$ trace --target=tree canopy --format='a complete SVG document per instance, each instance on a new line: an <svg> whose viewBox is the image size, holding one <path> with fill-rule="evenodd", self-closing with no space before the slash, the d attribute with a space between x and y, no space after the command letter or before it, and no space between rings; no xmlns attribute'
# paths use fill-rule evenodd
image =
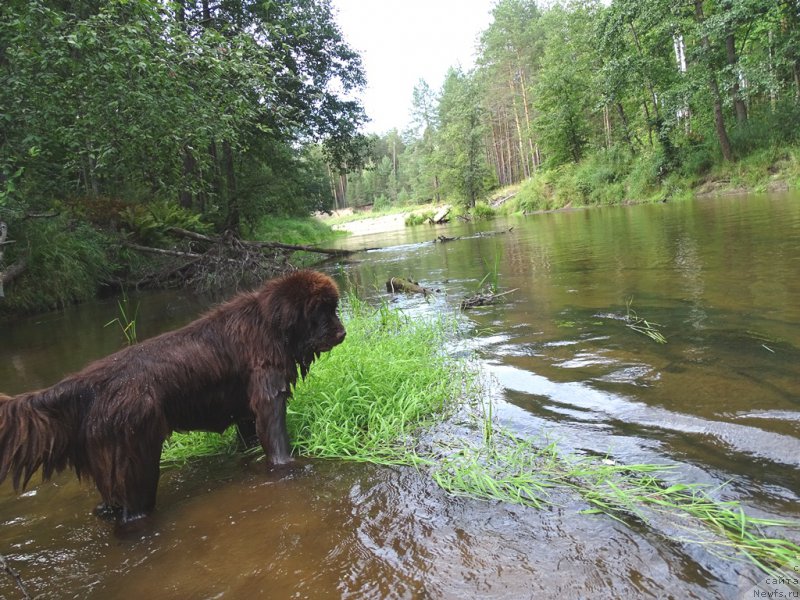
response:
<svg viewBox="0 0 800 600"><path fill-rule="evenodd" d="M620 163L645 186L660 186L674 173L697 175L716 162L735 161L759 147L796 143L798 134L783 125L800 119L800 8L798 0L590 0L564 0L544 3L531 0L497 0L490 23L478 40L476 67L468 72L451 71L436 92L425 81L418 85L413 97L414 117L397 170L399 195L421 201L442 197L469 205L490 187L523 182L542 170L566 169L588 160L611 160L618 172ZM382 195L381 189L364 194L358 180L367 175L352 173L348 203L365 204ZM619 186L616 200L635 199L642 187ZM618 178L604 167L594 170L597 177Z"/></svg>
<svg viewBox="0 0 800 600"><path fill-rule="evenodd" d="M328 162L339 169L360 152L358 131L366 116L352 92L365 84L360 58L345 42L335 22L329 0L291 0L279 2L184 0L166 3L155 0L11 0L0 7L0 98L2 131L0 157L5 185L15 176L13 192L24 209L47 209L55 202L76 201L106 199L110 211L120 202L131 203L170 198L237 232L243 221L253 221L268 211L299 213L331 205L330 187L318 185ZM322 154L311 149L319 144Z"/></svg>

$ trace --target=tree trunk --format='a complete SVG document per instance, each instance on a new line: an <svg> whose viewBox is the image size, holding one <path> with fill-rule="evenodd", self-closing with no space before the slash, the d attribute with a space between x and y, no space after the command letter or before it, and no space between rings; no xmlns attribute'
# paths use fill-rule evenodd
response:
<svg viewBox="0 0 800 600"><path fill-rule="evenodd" d="M729 32L726 36L726 50L727 62L731 69L734 80L731 89L731 94L737 121L741 123L747 122L747 108L745 103L741 96L740 84L739 79L740 78L735 45L735 38L733 33Z"/></svg>
<svg viewBox="0 0 800 600"><path fill-rule="evenodd" d="M519 66L518 70L520 75L520 87L522 95L523 104L526 126L526 136L530 153L530 158L531 164L530 173L534 174L537 168L536 153L531 133L531 120L526 88L527 85L525 76L525 72L523 68ZM521 64L521 59L517 52L518 63Z"/></svg>
<svg viewBox="0 0 800 600"><path fill-rule="evenodd" d="M238 236L241 229L241 214L238 196L236 186L236 178L234 166L233 150L229 141L223 141L223 165L225 174L227 207L227 214L225 224L225 229L230 231Z"/></svg>
<svg viewBox="0 0 800 600"><path fill-rule="evenodd" d="M650 78L646 76L646 83L652 104L654 114L657 121L660 120L660 113L658 105L657 97L654 86ZM631 20L630 25L637 52L640 57L644 57L644 53L640 43L637 31L632 21Z"/></svg>
<svg viewBox="0 0 800 600"><path fill-rule="evenodd" d="M508 122L506 120L505 127L505 136L504 136L506 148L506 152L508 167L508 171L510 180L513 184L518 181L518 177L515 171L515 162L510 137Z"/></svg>
<svg viewBox="0 0 800 600"><path fill-rule="evenodd" d="M340 198L340 202L343 207L348 205L347 198L347 177L346 173L340 173L338 179L338 193Z"/></svg>
<svg viewBox="0 0 800 600"><path fill-rule="evenodd" d="M636 147L634 144L634 139L639 147L641 147L642 143L635 131L632 134L622 103L618 101L616 104L616 109L622 125L624 139L629 146L632 152L636 153Z"/></svg>
<svg viewBox="0 0 800 600"><path fill-rule="evenodd" d="M513 78L513 73L509 72L509 87L511 95L511 99L517 135L518 144L520 156L520 160L524 177L529 177L528 162L526 158L525 145L523 138L516 98L516 89Z"/></svg>
<svg viewBox="0 0 800 600"><path fill-rule="evenodd" d="M733 155L730 140L728 136L725 124L722 100L716 76L714 71L709 64L705 64L708 71L708 83L713 101L713 106L715 127L723 157L727 161L733 161ZM703 0L694 0L695 14L695 20L702 29L704 21ZM708 36L705 32L701 32L701 41L706 57L710 57L711 53L711 44Z"/></svg>
<svg viewBox="0 0 800 600"><path fill-rule="evenodd" d="M491 143L493 154L493 161L500 186L504 186L508 184L505 176L503 158L497 132L497 123L492 121L491 132Z"/></svg>
<svg viewBox="0 0 800 600"><path fill-rule="evenodd" d="M183 158L183 185L179 195L179 204L186 209L191 209L193 205L193 195L190 189L191 183L195 180L197 173L197 163L189 147L184 147Z"/></svg>

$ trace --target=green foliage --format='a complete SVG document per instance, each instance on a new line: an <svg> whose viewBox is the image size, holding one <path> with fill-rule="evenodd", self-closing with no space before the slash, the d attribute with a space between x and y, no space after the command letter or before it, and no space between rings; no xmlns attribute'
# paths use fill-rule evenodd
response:
<svg viewBox="0 0 800 600"><path fill-rule="evenodd" d="M202 233L209 233L211 229L210 225L202 221L201 216L180 206L172 201L155 201L145 205L136 204L125 207L119 214L121 226L123 230L133 235L138 242L155 246L164 245L168 240L168 230L174 227Z"/></svg>
<svg viewBox="0 0 800 600"><path fill-rule="evenodd" d="M425 210L427 211L417 212L408 215L405 220L405 226L413 226L423 224L427 222L432 219L435 214L435 210Z"/></svg>
<svg viewBox="0 0 800 600"><path fill-rule="evenodd" d="M786 124L800 122L800 103L792 101L785 101L768 110L752 111L746 123L737 123L730 131L731 142L738 156L744 157L761 149L792 144L797 145L800 141L800 131L794 127L786 127Z"/></svg>
<svg viewBox="0 0 800 600"><path fill-rule="evenodd" d="M4 50L0 104L3 108L3 134L0 144L0 163L21 176L28 206L40 198L63 200L78 197L119 197L128 202L180 196L182 205L206 214L221 215L216 225L237 229L243 217L253 222L269 210L306 212L311 208L327 208L331 200L326 161L339 168L345 158L355 165L359 151L357 127L365 119L359 102L344 98L364 83L360 59L343 40L327 0L305 0L277 3L218 3L209 7L210 20L195 3L172 4L147 0L115 0L71 10L40 0L4 3L0 9L0 45ZM311 142L320 149L313 161L305 156L296 159L294 150Z"/></svg>
<svg viewBox="0 0 800 600"><path fill-rule="evenodd" d="M518 207L520 212L527 213L550 209L552 206L551 202L553 197L552 183L548 172L541 172L535 177L523 182L515 199L515 202Z"/></svg>
<svg viewBox="0 0 800 600"><path fill-rule="evenodd" d="M379 195L375 200L373 204L373 210L378 212L385 211L391 208L391 202L388 197L384 195Z"/></svg>
<svg viewBox="0 0 800 600"><path fill-rule="evenodd" d="M6 291L6 297L1 306L4 312L30 312L56 308L94 297L100 284L109 278L113 265L114 250L108 237L86 224L74 222L63 216L54 218L34 219L17 222L14 234L27 241L27 247L15 243L7 253L7 257L11 263L18 258L25 258L27 266L25 272Z"/></svg>
<svg viewBox="0 0 800 600"><path fill-rule="evenodd" d="M530 0L499 0L492 8L492 20L480 37L476 69L468 74L455 69L448 73L438 96L424 80L413 90L414 122L399 161L395 183L417 200L446 198L469 205L498 183L504 187L534 178L502 211L529 211L581 205L660 200L689 196L693 187L712 177L725 177L732 169L717 166L723 161L723 138L729 137L735 158L741 163L771 147L785 148L800 143L797 128L785 127L800 120L800 43L800 17L793 2L711 2L707 0L678 7L662 0L587 0L541 4ZM375 176L363 175L364 183L352 187L354 197L369 188L370 198L395 195ZM755 176L755 165L748 165L736 180L759 189L775 183ZM765 168L784 173L777 164Z"/></svg>
<svg viewBox="0 0 800 600"><path fill-rule="evenodd" d="M333 197L323 149L318 145L309 145L299 149L268 139L255 140L245 153L238 188L239 207L243 221L248 225L256 223L265 215L303 217L312 212L329 210L333 205Z"/></svg>
<svg viewBox="0 0 800 600"><path fill-rule="evenodd" d="M440 144L437 150L438 162L441 166L442 193L447 196L452 196L469 208L474 207L478 199L483 198L490 187L491 177L483 148L485 127L482 121L483 110L480 104L479 91L476 81L470 76L452 68L447 75L439 105L439 116L441 124L439 139Z"/></svg>
<svg viewBox="0 0 800 600"><path fill-rule="evenodd" d="M481 219L490 219L494 217L496 213L494 209L485 202L478 202L472 209L470 213L472 218L480 220Z"/></svg>

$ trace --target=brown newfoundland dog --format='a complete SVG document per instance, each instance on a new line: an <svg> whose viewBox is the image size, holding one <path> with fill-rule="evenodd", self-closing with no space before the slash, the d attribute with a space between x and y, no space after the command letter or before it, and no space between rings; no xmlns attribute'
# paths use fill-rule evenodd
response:
<svg viewBox="0 0 800 600"><path fill-rule="evenodd" d="M16 490L22 489L41 466L44 480L70 466L79 477L90 475L102 496L104 512L124 522L150 513L155 507L162 444L172 431L202 430L220 432L235 422L245 436L257 437L272 466L290 462L290 447L286 424L286 403L299 369L303 377L316 356L342 342L346 333L337 315L338 289L330 277L314 271L299 271L267 282L259 291L241 294L185 327L136 344L97 361L48 388L11 397L0 395L0 483L10 474Z"/></svg>

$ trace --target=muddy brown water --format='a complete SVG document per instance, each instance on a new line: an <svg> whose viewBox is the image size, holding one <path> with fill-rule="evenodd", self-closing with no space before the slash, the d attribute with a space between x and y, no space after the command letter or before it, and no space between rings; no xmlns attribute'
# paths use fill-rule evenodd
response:
<svg viewBox="0 0 800 600"><path fill-rule="evenodd" d="M422 227L341 241L350 248L383 246L326 269L373 300L386 297L382 284L391 276L409 276L441 291L426 302L418 298L391 298L390 303L419 317L457 306L497 264L497 282L502 290L518 289L499 304L470 311L463 318L465 342L493 379L498 421L523 436L546 436L568 452L601 452L623 463L654 462L675 465L674 480L721 485L716 497L740 501L752 515L800 518L800 196L788 194L698 200L690 203L590 209L436 228ZM32 597L53 598L549 598L565 595L577 598L745 598L764 577L747 564L721 560L700 545L673 540L670 522L622 523L604 516L581 514L586 505L566 494L544 510L449 496L417 470L305 459L286 472L268 474L259 459L222 458L195 461L162 474L157 511L145 531L122 536L90 513L98 498L94 489L66 473L17 497L7 482L0 486L0 552ZM102 325L117 316L114 299L48 314L0 322L0 390L9 394L44 386L121 345L120 332ZM208 303L189 294L172 292L141 295L138 324L141 339L185 323ZM628 300L638 315L658 324L669 342L662 346L624 326ZM0 598L24 597L12 577L0 568ZM460 238L442 245L431 242L438 234ZM800 534L781 532L797 542Z"/></svg>

